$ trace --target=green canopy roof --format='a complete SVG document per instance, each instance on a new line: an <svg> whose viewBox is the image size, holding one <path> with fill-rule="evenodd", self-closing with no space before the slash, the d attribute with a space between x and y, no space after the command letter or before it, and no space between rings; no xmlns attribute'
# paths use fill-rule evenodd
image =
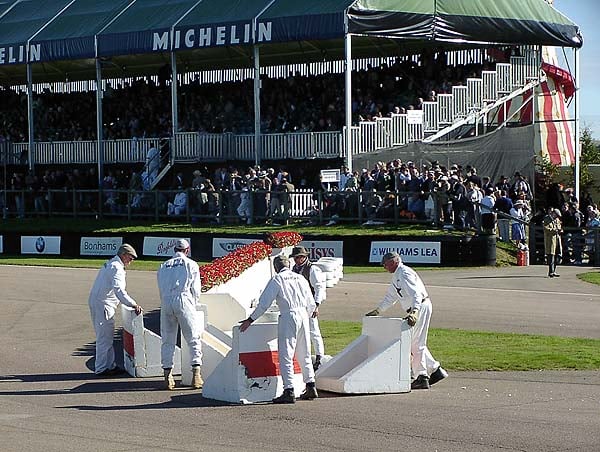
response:
<svg viewBox="0 0 600 452"><path fill-rule="evenodd" d="M21 0L0 2L0 83L22 83L25 79L25 62L31 62L35 81L94 79L94 58L102 59L104 76L117 77L154 73L169 60L169 52L174 51L186 70L252 66L252 44L260 45L261 64L267 65L340 58L344 53L344 35L353 34L353 56L381 56L413 53L432 45L441 48L466 48L483 45L550 45L578 48L583 43L579 27L543 0L186 0Z"/></svg>

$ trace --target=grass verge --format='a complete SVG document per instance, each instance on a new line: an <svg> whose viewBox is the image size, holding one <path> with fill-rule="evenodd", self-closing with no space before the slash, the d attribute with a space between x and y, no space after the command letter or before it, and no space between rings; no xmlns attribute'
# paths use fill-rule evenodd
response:
<svg viewBox="0 0 600 452"><path fill-rule="evenodd" d="M584 281L598 285L600 285L600 272L596 271L597 272L589 272L577 275L578 278Z"/></svg>
<svg viewBox="0 0 600 452"><path fill-rule="evenodd" d="M600 370L600 340L594 339L567 338L550 336L441 329L430 329L428 344L435 358L442 362L445 368L458 371L520 371L543 370ZM357 322L321 321L320 323L328 354L334 355L340 352L343 348L360 335L361 325Z"/></svg>

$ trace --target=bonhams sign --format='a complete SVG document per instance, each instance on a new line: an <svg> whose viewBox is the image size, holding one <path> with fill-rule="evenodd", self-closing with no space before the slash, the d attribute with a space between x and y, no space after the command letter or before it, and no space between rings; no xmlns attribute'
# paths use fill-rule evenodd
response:
<svg viewBox="0 0 600 452"><path fill-rule="evenodd" d="M93 255L96 256L107 256L116 255L119 248L123 241L123 237L82 237L80 243L80 255L89 256Z"/></svg>
<svg viewBox="0 0 600 452"><path fill-rule="evenodd" d="M168 237L144 237L143 250L143 255L154 256L171 257L174 253L174 247L177 240L184 237L178 237L174 238ZM185 238L190 244L191 244L191 238ZM190 247L190 255L191 253L191 246Z"/></svg>

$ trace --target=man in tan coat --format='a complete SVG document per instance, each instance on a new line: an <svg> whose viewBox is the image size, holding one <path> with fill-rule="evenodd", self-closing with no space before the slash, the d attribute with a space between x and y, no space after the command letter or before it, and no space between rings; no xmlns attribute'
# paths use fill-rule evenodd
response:
<svg viewBox="0 0 600 452"><path fill-rule="evenodd" d="M544 232L544 240L545 252L549 269L548 277L552 278L561 276L556 273L556 266L562 255L562 248L560 235L563 233L562 229L561 214L559 209L552 208L548 208L548 213L544 218L543 222Z"/></svg>

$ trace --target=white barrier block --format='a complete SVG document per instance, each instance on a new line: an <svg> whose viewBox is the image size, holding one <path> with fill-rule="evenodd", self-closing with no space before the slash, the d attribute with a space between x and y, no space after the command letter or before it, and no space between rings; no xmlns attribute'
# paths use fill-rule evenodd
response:
<svg viewBox="0 0 600 452"><path fill-rule="evenodd" d="M201 296L201 302L205 305L205 296L213 294L228 294L247 310L258 304L258 299L272 276L271 271L272 268L270 259L264 259L256 263L246 270L239 276L212 288Z"/></svg>
<svg viewBox="0 0 600 452"><path fill-rule="evenodd" d="M131 309L121 305L123 329L123 337L124 365L125 369L131 376L138 377L148 377L163 376L163 371L161 361L161 337L144 327L143 315L138 315ZM181 351L176 346L173 369L174 374L181 374Z"/></svg>
<svg viewBox="0 0 600 452"><path fill-rule="evenodd" d="M327 362L322 364L316 373L316 383L318 389L340 393L366 394L371 393L393 393L410 392L411 377L410 364L410 350L411 334L410 329L405 320L399 318L364 317L361 336L351 343L340 353Z"/></svg>
<svg viewBox="0 0 600 452"><path fill-rule="evenodd" d="M277 347L277 323L255 323L245 332L240 334L238 326L233 328L233 347L212 373L205 380L202 392L203 397L235 403L253 403L270 401L283 392L283 384L279 370ZM294 388L298 397L305 387L299 365L294 358Z"/></svg>

